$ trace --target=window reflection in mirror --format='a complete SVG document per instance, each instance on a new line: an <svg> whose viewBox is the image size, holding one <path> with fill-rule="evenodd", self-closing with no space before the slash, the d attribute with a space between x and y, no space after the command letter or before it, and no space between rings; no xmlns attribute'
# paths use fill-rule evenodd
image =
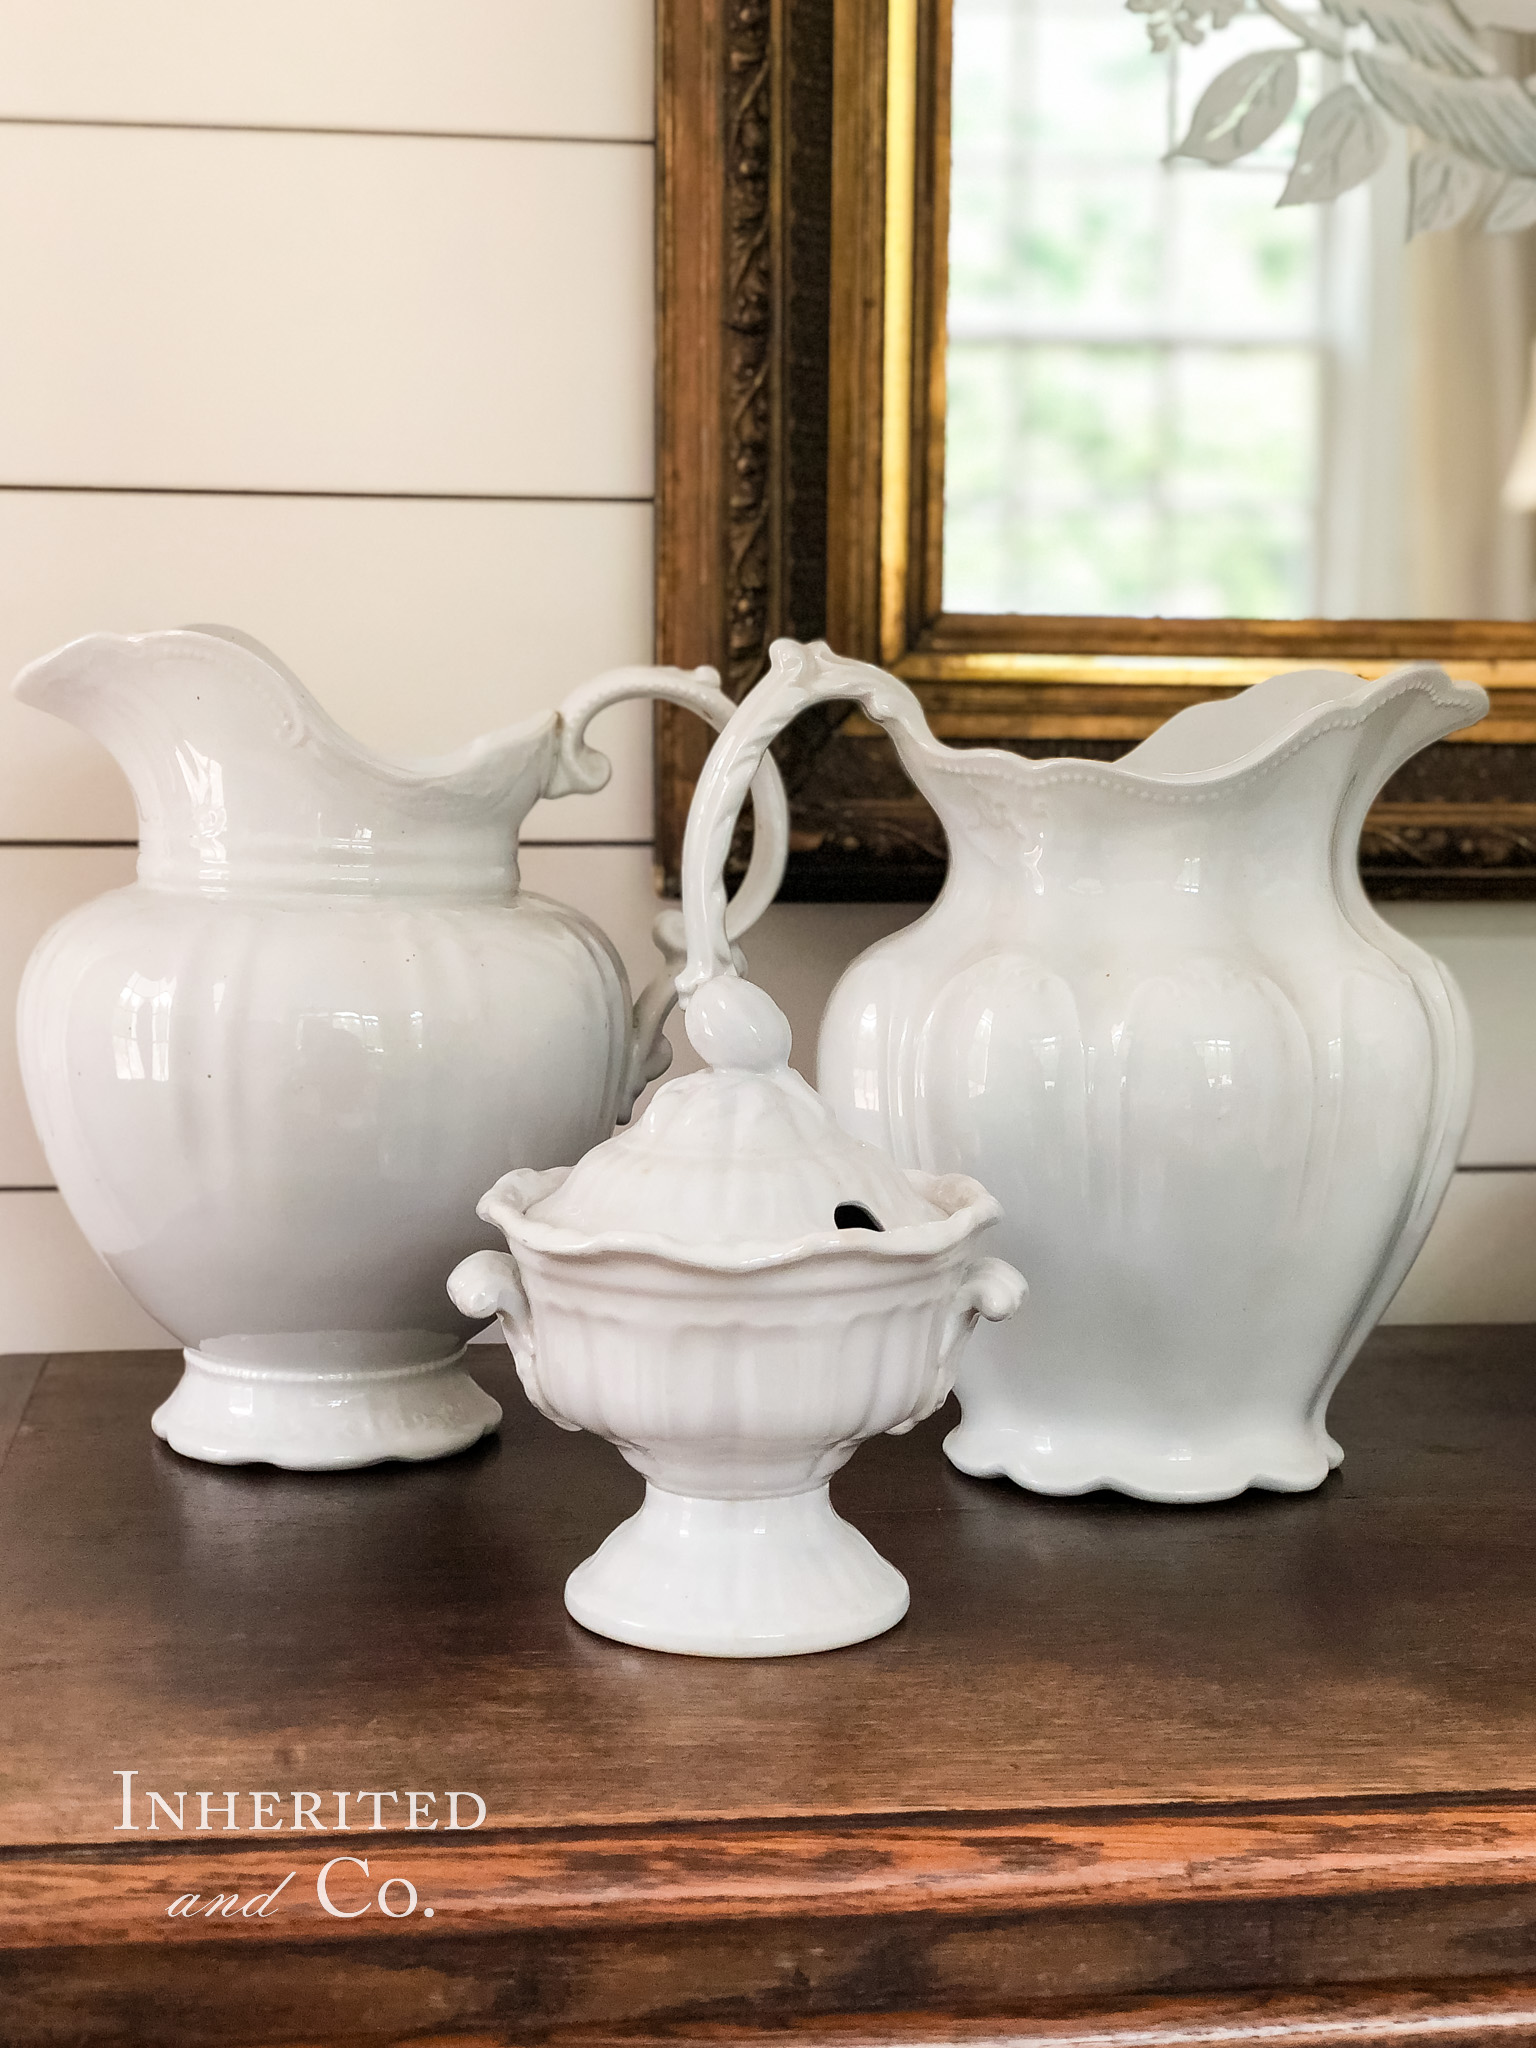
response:
<svg viewBox="0 0 1536 2048"><path fill-rule="evenodd" d="M1124 0L954 0L943 599L949 612L1261 618L1440 617L1522 619L1536 615L1532 518L1500 504L1527 407L1536 305L1536 234L1482 234L1475 224L1407 240L1407 145L1399 128L1375 178L1330 204L1277 207L1307 109L1341 77L1334 59L1307 52L1296 111L1258 151L1222 169L1172 155L1211 79L1247 52L1276 46L1276 22L1245 11L1220 32L1156 55ZM1536 71L1536 38L1489 38L1514 77Z"/></svg>

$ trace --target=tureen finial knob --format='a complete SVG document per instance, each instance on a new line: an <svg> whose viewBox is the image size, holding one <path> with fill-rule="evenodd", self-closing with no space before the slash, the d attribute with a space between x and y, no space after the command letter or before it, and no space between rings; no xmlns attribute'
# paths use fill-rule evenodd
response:
<svg viewBox="0 0 1536 2048"><path fill-rule="evenodd" d="M734 975L720 975L704 983L689 998L686 1013L687 1036L697 1052L716 1070L771 1072L787 1068L792 1042L790 1025L780 1009L763 989Z"/></svg>

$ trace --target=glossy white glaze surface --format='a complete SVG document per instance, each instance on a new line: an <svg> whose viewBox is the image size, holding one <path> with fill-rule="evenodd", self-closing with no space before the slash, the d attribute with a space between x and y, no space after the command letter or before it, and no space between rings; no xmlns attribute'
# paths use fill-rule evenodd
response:
<svg viewBox="0 0 1536 2048"><path fill-rule="evenodd" d="M469 1376L464 1346L430 1332L298 1333L292 1336L213 1340L203 1348L187 1348L182 1380L151 1417L154 1432L184 1456L225 1464L263 1462L298 1470L337 1470L376 1463L387 1458L430 1459L464 1449L500 1424L502 1410Z"/></svg>
<svg viewBox="0 0 1536 2048"><path fill-rule="evenodd" d="M402 764L369 753L336 728L275 658L237 635L212 629L79 641L20 676L17 695L83 725L109 746L131 778L142 824L138 881L66 916L39 944L22 983L17 1026L27 1096L51 1170L84 1234L138 1300L189 1347L188 1376L162 1433L191 1456L324 1466L436 1455L495 1425L494 1402L448 1397L449 1374L415 1407L360 1365L347 1396L348 1427L304 1386L306 1354L321 1386L337 1347L366 1362L377 1339L413 1332L442 1358L473 1328L448 1302L443 1282L457 1259L494 1239L474 1213L479 1193L510 1166L567 1165L605 1137L664 1058L676 954L634 1008L619 958L598 928L560 903L518 893L517 829L537 798L600 787L608 765L583 742L588 720L624 695L668 696L723 724L731 707L706 674L624 669L577 690L563 708L434 763ZM228 1343L269 1370L260 1399L271 1425L248 1429L212 1396L207 1361ZM732 921L739 930L771 899L784 858L783 792L762 784L768 826Z"/></svg>
<svg viewBox="0 0 1536 2048"><path fill-rule="evenodd" d="M840 1131L808 1085L787 1068L788 1028L768 997L726 972L693 993L687 1021L695 1047L721 1065L662 1088L640 1120L569 1170L506 1175L481 1203L512 1249L472 1256L449 1283L466 1317L498 1313L531 1401L560 1425L606 1436L650 1483L646 1506L571 1577L566 1604L587 1627L657 1649L726 1656L783 1655L836 1647L890 1627L905 1610L905 1584L829 1508L825 1485L867 1436L909 1429L945 1400L965 1338L979 1318L1011 1315L1025 1292L1017 1273L972 1248L997 1206L972 1180L910 1172ZM883 1228L838 1226L835 1212L844 1201L865 1204Z"/></svg>
<svg viewBox="0 0 1536 2048"><path fill-rule="evenodd" d="M781 642L771 671L718 743L699 786L691 827L717 848L768 740L807 704L851 696L884 725L950 838L951 870L929 913L855 961L832 995L820 1037L819 1086L845 1127L915 1169L976 1174L1003 1205L989 1244L1030 1274L1029 1310L1010 1326L979 1332L957 1375L964 1419L945 1446L959 1468L1064 1495L1106 1486L1169 1503L1316 1486L1342 1454L1324 1428L1330 1392L1408 1271L1448 1184L1469 1105L1473 1058L1464 1008L1445 968L1378 918L1357 881L1358 832L1377 789L1420 748L1481 716L1487 698L1424 664L1371 683L1325 671L1300 672L1182 714L1118 762L1030 761L992 749L947 749L931 737L912 692L875 669ZM716 970L708 947L692 954L682 987Z"/></svg>
<svg viewBox="0 0 1536 2048"><path fill-rule="evenodd" d="M903 1618L910 1602L906 1578L832 1508L826 1485L786 1497L726 1500L677 1496L648 1483L641 1509L570 1575L565 1594L567 1609L582 1625L621 1641L680 1654L738 1657L803 1654L842 1647L882 1633Z"/></svg>

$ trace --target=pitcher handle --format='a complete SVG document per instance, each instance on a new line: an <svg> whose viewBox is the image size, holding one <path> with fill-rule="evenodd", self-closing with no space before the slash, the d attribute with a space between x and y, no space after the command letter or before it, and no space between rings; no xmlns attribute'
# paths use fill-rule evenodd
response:
<svg viewBox="0 0 1536 2048"><path fill-rule="evenodd" d="M771 646L769 673L752 690L712 750L699 779L686 828L682 864L682 911L687 947L686 965L677 978L677 991L684 1001L707 980L735 971L723 876L737 818L750 785L757 802L757 781L772 740L808 705L843 699L854 701L888 730L909 770L919 758L933 759L945 752L929 731L917 698L903 683L874 666L834 655L824 643L803 644L781 639Z"/></svg>
<svg viewBox="0 0 1536 2048"><path fill-rule="evenodd" d="M557 750L543 794L552 797L601 789L612 773L607 758L584 741L588 725L600 712L623 700L640 697L665 700L696 712L719 731L727 726L737 707L721 688L717 670L706 666L689 671L674 667L633 666L608 672L576 688L560 707ZM734 959L730 942L751 928L776 897L787 859L789 836L788 804L777 766L764 754L742 786L750 784L754 810L754 834L748 870L726 910L722 886L722 938L728 958ZM634 1003L630 1056L621 1093L619 1122L627 1121L634 1101L646 1084L666 1071L672 1052L662 1033L678 995L677 975L685 957L681 920L675 912L662 912L653 925L653 940L664 962Z"/></svg>

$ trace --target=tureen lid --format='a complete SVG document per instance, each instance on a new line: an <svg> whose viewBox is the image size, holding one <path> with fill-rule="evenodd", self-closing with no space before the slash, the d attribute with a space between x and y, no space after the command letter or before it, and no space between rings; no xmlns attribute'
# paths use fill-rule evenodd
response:
<svg viewBox="0 0 1536 2048"><path fill-rule="evenodd" d="M636 1123L586 1154L553 1191L526 1208L526 1220L584 1235L635 1235L697 1247L793 1242L847 1230L890 1232L949 1219L956 1205L943 1200L944 1184L904 1172L888 1155L844 1132L818 1094L787 1063L792 1041L788 1022L766 992L729 971L696 988L686 1010L687 1034L710 1068L665 1084Z"/></svg>

